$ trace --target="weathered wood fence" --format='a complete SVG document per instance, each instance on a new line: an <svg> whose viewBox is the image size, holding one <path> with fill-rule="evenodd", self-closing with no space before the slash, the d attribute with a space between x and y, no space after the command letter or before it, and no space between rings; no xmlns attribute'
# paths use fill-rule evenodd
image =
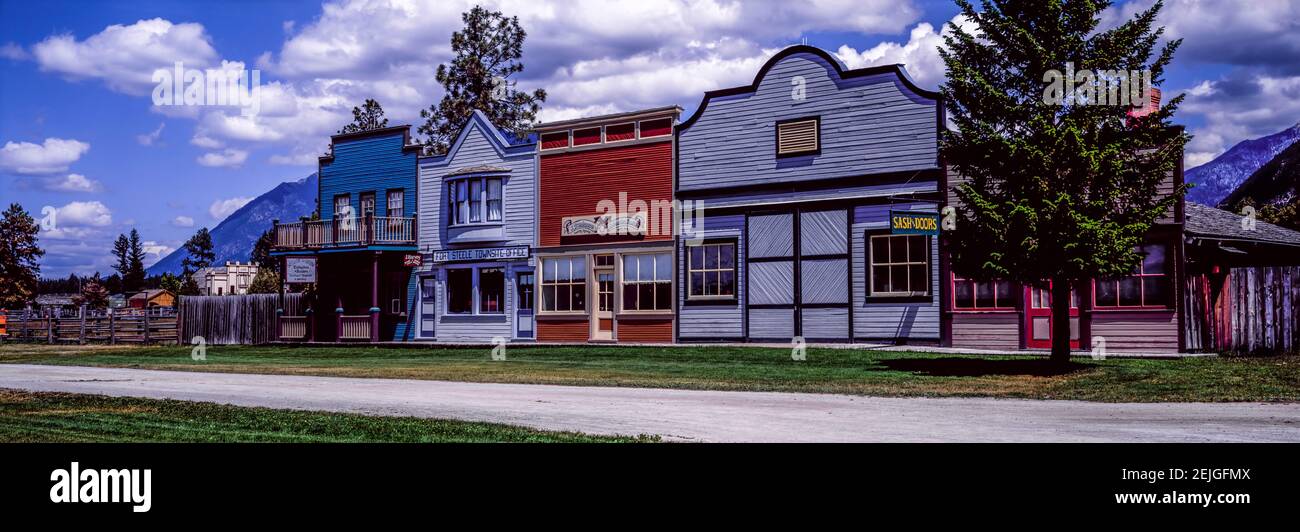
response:
<svg viewBox="0 0 1300 532"><path fill-rule="evenodd" d="M189 344L196 337L202 337L205 343L216 345L241 344L262 344L278 340L277 325L278 294L251 294L228 296L187 296L181 298L179 305L181 336ZM286 294L284 313L289 315L296 314L301 300L301 294Z"/></svg>
<svg viewBox="0 0 1300 532"><path fill-rule="evenodd" d="M78 316L55 317L19 311L8 313L7 318L5 341L82 344L91 343L121 344L134 343L172 344L178 342L176 313L154 310L119 309L101 312L92 312L82 309Z"/></svg>
<svg viewBox="0 0 1300 532"><path fill-rule="evenodd" d="M1185 339L1188 349L1194 351L1268 353L1288 352L1300 354L1300 266L1271 266L1230 268L1226 276L1196 275L1188 277L1182 304L1186 314Z"/></svg>

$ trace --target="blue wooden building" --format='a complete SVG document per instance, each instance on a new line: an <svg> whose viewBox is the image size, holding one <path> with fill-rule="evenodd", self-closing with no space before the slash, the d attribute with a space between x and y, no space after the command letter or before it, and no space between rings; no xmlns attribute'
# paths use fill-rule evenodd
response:
<svg viewBox="0 0 1300 532"><path fill-rule="evenodd" d="M944 121L940 95L914 86L900 65L847 70L827 52L810 46L792 46L776 54L759 71L751 85L708 92L694 114L676 128L676 198L705 213L684 225L678 243L678 341L787 341L796 336L811 341L937 342L940 338L941 276L936 237L891 231L891 213L935 213L941 201L944 177L938 149L938 131Z"/></svg>
<svg viewBox="0 0 1300 532"><path fill-rule="evenodd" d="M491 342L495 337L510 341L535 339L534 318L536 286L533 251L536 222L536 144L531 140L518 140L494 127L483 113L475 111L445 155L419 158L419 245L423 259L416 273L419 284L417 314L412 339L454 342Z"/></svg>
<svg viewBox="0 0 1300 532"><path fill-rule="evenodd" d="M281 304L278 336L285 341L393 341L410 337L410 311L414 290L413 265L419 261L416 244L416 162L420 147L411 143L408 125L368 131L331 136L330 153L319 158L318 219L305 219L294 222L276 222L273 255L280 260L281 270L292 289L315 286L304 300L304 308L285 308Z"/></svg>

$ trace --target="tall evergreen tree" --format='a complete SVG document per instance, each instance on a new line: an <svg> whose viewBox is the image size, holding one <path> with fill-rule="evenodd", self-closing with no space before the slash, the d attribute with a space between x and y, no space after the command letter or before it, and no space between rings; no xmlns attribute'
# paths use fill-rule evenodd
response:
<svg viewBox="0 0 1300 532"><path fill-rule="evenodd" d="M113 252L116 262L113 267L123 279L130 275L130 243L128 237L124 234L120 234L115 240L113 246Z"/></svg>
<svg viewBox="0 0 1300 532"><path fill-rule="evenodd" d="M339 132L341 134L351 133L381 129L387 127L388 121L384 116L384 112L381 105L375 99L366 99L364 103L361 107L354 107L352 111L354 118L353 122L343 127Z"/></svg>
<svg viewBox="0 0 1300 532"><path fill-rule="evenodd" d="M1090 70L1150 70L1152 83L1157 85L1181 40L1171 41L1156 49L1164 29L1153 27L1161 2L1113 28L1099 32L1100 14L1112 4L1109 0L983 0L978 12L968 0L956 0L962 12L979 30L969 32L955 25L940 51L948 73L942 88L949 115L960 131L944 133L941 146L945 163L967 180L956 190L961 202L957 227L946 236L957 272L978 279L997 278L1051 288L1052 361L1061 365L1069 361L1069 290L1089 279L1124 276L1136 270L1144 256L1137 250L1156 220L1169 211L1185 190L1180 187L1172 196L1159 195L1157 186L1179 163L1187 136L1168 122L1183 97L1174 98L1152 114L1138 119L1129 118L1130 107L1067 99L1060 103L1048 103L1046 73L1067 70L1067 64Z"/></svg>
<svg viewBox="0 0 1300 532"><path fill-rule="evenodd" d="M259 265L259 271L263 269L272 269L276 268L276 261L272 259L270 252L274 244L274 228L272 227L260 235L255 243L250 255L250 260Z"/></svg>
<svg viewBox="0 0 1300 532"><path fill-rule="evenodd" d="M547 95L545 90L539 88L530 94L517 90L509 77L524 70L520 61L526 34L515 17L506 17L501 13L476 6L461 16L465 27L452 34L451 47L455 55L450 64L439 64L435 79L446 91L440 103L420 112L426 123L418 128L419 133L426 136L425 147L435 154L444 153L476 108L486 114L494 125L522 137L532 125Z"/></svg>
<svg viewBox="0 0 1300 532"><path fill-rule="evenodd" d="M39 286L40 258L45 253L38 245L38 224L24 208L17 203L12 203L0 217L0 308L16 308L21 307L33 299Z"/></svg>
<svg viewBox="0 0 1300 532"><path fill-rule="evenodd" d="M137 292L144 288L146 273L144 263L145 253L141 239L137 230L132 228L128 239L129 243L128 258L128 272L123 274L123 285L125 290L132 292Z"/></svg>
<svg viewBox="0 0 1300 532"><path fill-rule="evenodd" d="M193 274L200 270L209 266L215 261L214 248L209 231L205 228L201 228L188 240L184 243L183 247L188 254L182 261L183 272L180 281L180 295L196 295L200 291Z"/></svg>

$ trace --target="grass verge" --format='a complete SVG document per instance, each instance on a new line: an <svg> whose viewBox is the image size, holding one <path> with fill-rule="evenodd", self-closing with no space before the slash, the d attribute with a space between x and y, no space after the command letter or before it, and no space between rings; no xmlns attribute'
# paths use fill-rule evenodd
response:
<svg viewBox="0 0 1300 532"><path fill-rule="evenodd" d="M95 395L17 391L0 389L0 442L200 442L223 443L247 442L340 443L400 442L413 443L478 443L501 442L555 443L639 442L658 441L651 437L608 437L569 432L553 432L508 425L408 417L387 417L352 414L240 407L201 402L108 397Z"/></svg>

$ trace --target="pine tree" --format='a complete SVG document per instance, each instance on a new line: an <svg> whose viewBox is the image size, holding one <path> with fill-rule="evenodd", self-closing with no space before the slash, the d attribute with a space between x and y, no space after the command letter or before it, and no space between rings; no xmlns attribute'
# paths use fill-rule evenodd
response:
<svg viewBox="0 0 1300 532"><path fill-rule="evenodd" d="M194 274L200 270L210 266L216 259L210 234L207 228L201 228L188 240L184 243L183 247L188 254L182 261L182 275L180 281L180 289L178 293L184 295L196 295L200 292L197 282L194 278Z"/></svg>
<svg viewBox="0 0 1300 532"><path fill-rule="evenodd" d="M374 130L387 127L388 121L384 116L384 112L381 105L375 99L366 99L362 107L354 107L352 111L354 118L353 122L343 127L338 133L343 134Z"/></svg>
<svg viewBox="0 0 1300 532"><path fill-rule="evenodd" d="M259 270L275 268L276 261L272 259L270 253L273 246L275 237L274 228L270 228L259 236L250 254L250 260L259 265Z"/></svg>
<svg viewBox="0 0 1300 532"><path fill-rule="evenodd" d="M0 218L0 308L17 308L23 306L34 298L39 285L40 258L45 252L39 247L37 235L40 228L34 219L18 203L12 203Z"/></svg>
<svg viewBox="0 0 1300 532"><path fill-rule="evenodd" d="M507 130L521 138L526 135L546 97L546 91L539 88L530 94L516 90L509 77L524 70L520 62L526 33L519 24L517 17L506 17L501 13L476 6L462 15L463 29L452 34L451 49L455 55L450 64L438 65L435 80L444 87L444 96L438 104L420 112L426 123L418 128L419 133L426 136L425 147L434 154L443 154L476 109L482 111L494 125Z"/></svg>
<svg viewBox="0 0 1300 532"><path fill-rule="evenodd" d="M128 277L130 273L130 243L126 234L119 234L113 245L113 253L116 259L116 263L113 267L122 278Z"/></svg>
<svg viewBox="0 0 1300 532"><path fill-rule="evenodd" d="M146 273L143 262L145 257L145 252L137 229L132 229L129 237L128 266L128 272L123 274L123 284L125 289L132 292L136 292L144 288Z"/></svg>
<svg viewBox="0 0 1300 532"><path fill-rule="evenodd" d="M960 132L944 132L941 147L946 164L967 180L956 190L961 202L956 229L945 235L957 273L982 280L1001 279L1039 286L1050 280L1052 316L1052 361L1060 365L1069 362L1069 290L1089 279L1123 276L1136 270L1143 256L1137 250L1155 221L1168 212L1185 190L1181 188L1168 197L1158 193L1157 185L1178 166L1187 136L1168 122L1183 97L1174 98L1154 113L1135 120L1128 116L1129 106L1089 105L1087 101L1048 102L1045 82L1048 71L1065 71L1069 62L1078 70L1150 70L1152 84L1157 86L1180 41L1166 42L1152 58L1164 29L1153 27L1161 2L1111 30L1097 31L1101 13L1112 4L1106 0L984 0L978 12L968 0L957 0L963 15L979 28L971 33L954 24L941 53L948 75L942 87L949 115Z"/></svg>

